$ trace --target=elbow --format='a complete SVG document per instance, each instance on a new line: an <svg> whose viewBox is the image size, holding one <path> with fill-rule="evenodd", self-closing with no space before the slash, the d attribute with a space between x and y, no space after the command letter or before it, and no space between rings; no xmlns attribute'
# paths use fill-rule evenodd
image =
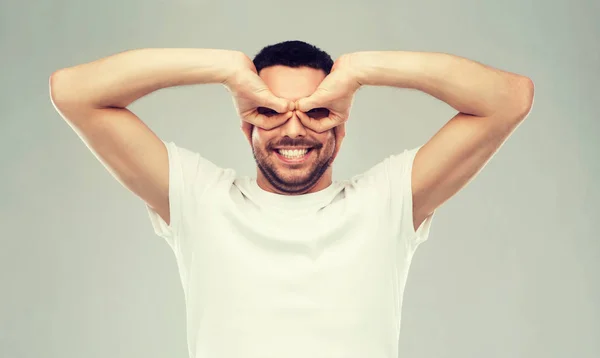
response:
<svg viewBox="0 0 600 358"><path fill-rule="evenodd" d="M73 77L78 74L77 73L68 68L58 70L51 74L49 81L49 95L52 103L57 110L63 110L80 107L83 105L88 107L88 103L85 99L85 94L80 85L76 85L82 81L78 78Z"/></svg>
<svg viewBox="0 0 600 358"><path fill-rule="evenodd" d="M69 101L66 92L64 83L65 79L64 80L66 69L61 69L52 73L49 79L49 92L50 98L53 104L57 107Z"/></svg>
<svg viewBox="0 0 600 358"><path fill-rule="evenodd" d="M520 76L516 83L516 87L514 92L517 98L515 98L516 110L520 118L524 119L528 116L532 109L534 101L535 86L533 81L529 78L524 76Z"/></svg>
<svg viewBox="0 0 600 358"><path fill-rule="evenodd" d="M507 86L503 91L503 98L499 104L498 107L497 115L517 123L525 119L531 111L533 105L534 93L534 83L530 78L523 76L513 74L509 78Z"/></svg>

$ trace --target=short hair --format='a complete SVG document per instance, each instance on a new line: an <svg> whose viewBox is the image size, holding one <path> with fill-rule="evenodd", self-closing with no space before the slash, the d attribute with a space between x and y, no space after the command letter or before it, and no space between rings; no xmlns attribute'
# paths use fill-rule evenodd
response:
<svg viewBox="0 0 600 358"><path fill-rule="evenodd" d="M334 62L328 53L311 44L302 41L295 40L291 41L286 41L264 47L255 57L253 61L258 74L263 68L280 65L295 68L302 67L307 67L324 71L327 76L331 72Z"/></svg>

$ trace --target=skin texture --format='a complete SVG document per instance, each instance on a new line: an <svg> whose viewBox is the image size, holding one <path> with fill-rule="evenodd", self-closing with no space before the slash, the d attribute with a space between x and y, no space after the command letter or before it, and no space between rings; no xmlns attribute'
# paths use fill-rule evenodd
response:
<svg viewBox="0 0 600 358"><path fill-rule="evenodd" d="M332 169L331 165L338 153L342 138L336 138L336 132L334 128L319 133L305 126L302 122L300 116L304 115L304 118L318 119L327 116L328 110L318 108L302 113L294 109L289 119L279 126L268 130L255 126L249 131L244 132L251 146L257 165L257 183L263 190L284 195L298 195L319 191L329 186L332 182ZM293 68L282 66L273 66L262 70L259 75L272 93L276 96L293 102L312 95L327 75L323 71L305 67ZM280 148L293 149L298 147L312 147L308 158L304 162L295 164L286 163L277 156L275 149ZM278 114L274 111L263 107L260 112L274 116Z"/></svg>

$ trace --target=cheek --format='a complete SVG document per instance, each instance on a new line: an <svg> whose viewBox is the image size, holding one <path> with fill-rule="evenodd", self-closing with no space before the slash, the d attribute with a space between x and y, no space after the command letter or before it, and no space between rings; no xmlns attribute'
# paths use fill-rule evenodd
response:
<svg viewBox="0 0 600 358"><path fill-rule="evenodd" d="M256 127L252 130L251 137L252 146L256 149L263 151L265 151L267 143L271 140L271 137L267 135L266 131L263 130L259 128L257 129Z"/></svg>
<svg viewBox="0 0 600 358"><path fill-rule="evenodd" d="M336 141L336 137L334 132L332 131L330 132L329 132L325 140L324 139L324 143L327 143L327 147L330 148L335 147Z"/></svg>

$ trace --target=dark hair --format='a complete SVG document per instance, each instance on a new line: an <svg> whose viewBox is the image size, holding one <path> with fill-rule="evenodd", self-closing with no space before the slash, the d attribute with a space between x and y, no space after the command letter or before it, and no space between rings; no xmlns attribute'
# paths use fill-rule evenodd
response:
<svg viewBox="0 0 600 358"><path fill-rule="evenodd" d="M264 47L255 57L253 62L258 73L265 68L278 65L297 68L298 67L307 67L324 71L327 76L330 73L334 62L329 54L315 46L302 41L295 40L282 42Z"/></svg>

